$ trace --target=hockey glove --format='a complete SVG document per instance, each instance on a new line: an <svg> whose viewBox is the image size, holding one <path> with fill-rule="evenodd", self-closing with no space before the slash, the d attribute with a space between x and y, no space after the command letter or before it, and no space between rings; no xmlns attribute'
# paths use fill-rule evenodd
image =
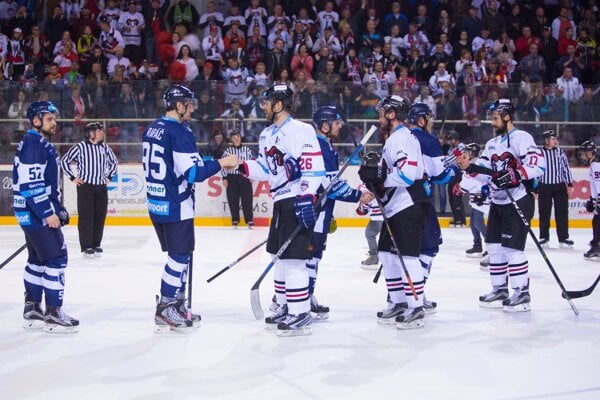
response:
<svg viewBox="0 0 600 400"><path fill-rule="evenodd" d="M484 203L486 198L485 197L484 195L480 193L475 193L477 194L472 194L470 197L471 202L478 206L483 206Z"/></svg>
<svg viewBox="0 0 600 400"><path fill-rule="evenodd" d="M445 157L444 162L444 168L448 168L451 167L456 166L457 162L457 158L460 157L465 149L465 145L461 143L455 148L451 150L453 151Z"/></svg>
<svg viewBox="0 0 600 400"><path fill-rule="evenodd" d="M335 218L332 218L329 225L329 229L328 233L330 234L334 233L337 229L337 220L336 222Z"/></svg>
<svg viewBox="0 0 600 400"><path fill-rule="evenodd" d="M60 207L58 215L59 220L62 226L68 225L70 221L70 216L66 209L64 207Z"/></svg>
<svg viewBox="0 0 600 400"><path fill-rule="evenodd" d="M373 164L368 162L364 164L360 167L358 172L361 179L364 183L369 184L376 186L384 183L387 177L387 166L385 160L381 160L381 163Z"/></svg>
<svg viewBox="0 0 600 400"><path fill-rule="evenodd" d="M492 177L492 181L498 188L503 189L508 189L517 187L521 181L521 177L517 170L512 168L502 171L496 172Z"/></svg>
<svg viewBox="0 0 600 400"><path fill-rule="evenodd" d="M247 178L249 175L249 169L247 164L245 163L247 162L242 162L238 167L237 169L238 171L242 176Z"/></svg>
<svg viewBox="0 0 600 400"><path fill-rule="evenodd" d="M305 228L311 228L315 224L317 216L316 211L314 207L314 196L310 195L300 195L295 198L294 206L295 214L298 223Z"/></svg>
<svg viewBox="0 0 600 400"><path fill-rule="evenodd" d="M461 197L463 194L463 192L460 187L460 183L456 183L452 188L452 194L456 197Z"/></svg>
<svg viewBox="0 0 600 400"><path fill-rule="evenodd" d="M292 157L285 155L283 161L283 166L285 170L288 182L292 182L300 179L302 175L299 160Z"/></svg>
<svg viewBox="0 0 600 400"><path fill-rule="evenodd" d="M585 204L586 211L591 213L595 211L595 203L594 199L590 197L591 198L587 200Z"/></svg>

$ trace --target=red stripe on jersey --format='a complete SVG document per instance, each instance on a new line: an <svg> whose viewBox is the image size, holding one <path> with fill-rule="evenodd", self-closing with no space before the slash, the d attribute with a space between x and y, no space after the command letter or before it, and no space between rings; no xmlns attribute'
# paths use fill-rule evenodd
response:
<svg viewBox="0 0 600 400"><path fill-rule="evenodd" d="M526 171L523 166L519 166L518 169L521 173L522 177L524 180L529 180L528 175Z"/></svg>
<svg viewBox="0 0 600 400"><path fill-rule="evenodd" d="M519 272L524 271L528 269L528 265L526 263L526 265L521 267L515 268L509 268L509 270L511 273L515 272Z"/></svg>
<svg viewBox="0 0 600 400"><path fill-rule="evenodd" d="M489 271L503 271L507 269L509 267L507 266L503 266L501 267L489 267Z"/></svg>
<svg viewBox="0 0 600 400"><path fill-rule="evenodd" d="M308 297L308 291L304 291L306 292L296 293L286 293L286 297L289 298L295 298L304 297Z"/></svg>
<svg viewBox="0 0 600 400"><path fill-rule="evenodd" d="M284 290L285 290L285 285L274 285L275 289Z"/></svg>
<svg viewBox="0 0 600 400"><path fill-rule="evenodd" d="M408 165L415 166L417 166L417 161L408 161L408 163L407 161Z"/></svg>
<svg viewBox="0 0 600 400"><path fill-rule="evenodd" d="M316 152L304 152L303 151L302 156L318 156L322 155L322 152L320 151Z"/></svg>

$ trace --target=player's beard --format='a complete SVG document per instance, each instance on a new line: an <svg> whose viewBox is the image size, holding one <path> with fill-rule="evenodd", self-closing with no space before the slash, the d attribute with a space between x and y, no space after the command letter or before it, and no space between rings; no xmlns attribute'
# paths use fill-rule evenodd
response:
<svg viewBox="0 0 600 400"><path fill-rule="evenodd" d="M496 135L504 135L508 131L507 127L507 123L506 121L502 121L502 126L499 128L495 128Z"/></svg>

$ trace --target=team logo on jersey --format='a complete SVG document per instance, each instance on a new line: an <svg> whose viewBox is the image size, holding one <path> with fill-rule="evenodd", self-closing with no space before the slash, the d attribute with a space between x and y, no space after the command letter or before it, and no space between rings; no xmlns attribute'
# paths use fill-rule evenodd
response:
<svg viewBox="0 0 600 400"><path fill-rule="evenodd" d="M518 161L515 157L511 152L505 151L501 155L493 154L491 158L492 167L496 171L504 171L510 168L515 169L518 167Z"/></svg>
<svg viewBox="0 0 600 400"><path fill-rule="evenodd" d="M30 212L26 211L27 212L15 212L15 216L19 225L24 226L28 226L32 224Z"/></svg>
<svg viewBox="0 0 600 400"><path fill-rule="evenodd" d="M65 275L64 271L60 271L58 275L58 279L61 285L64 286L65 284Z"/></svg>
<svg viewBox="0 0 600 400"><path fill-rule="evenodd" d="M147 193L150 195L158 197L165 197L166 195L166 190L164 185L159 183L154 183L148 182L147 185Z"/></svg>
<svg viewBox="0 0 600 400"><path fill-rule="evenodd" d="M272 175L277 175L277 171L283 164L283 160L284 154L277 147L273 146L268 150L265 148L264 152L266 157L267 165Z"/></svg>
<svg viewBox="0 0 600 400"><path fill-rule="evenodd" d="M13 208L26 208L26 201L24 197L23 196L15 195L14 194Z"/></svg>
<svg viewBox="0 0 600 400"><path fill-rule="evenodd" d="M165 201L160 201L149 199L148 198L147 203L148 211L152 214L158 215L167 216L170 214L169 207L169 202Z"/></svg>
<svg viewBox="0 0 600 400"><path fill-rule="evenodd" d="M309 185L308 181L302 180L300 184L301 191L303 192L307 190L309 186Z"/></svg>

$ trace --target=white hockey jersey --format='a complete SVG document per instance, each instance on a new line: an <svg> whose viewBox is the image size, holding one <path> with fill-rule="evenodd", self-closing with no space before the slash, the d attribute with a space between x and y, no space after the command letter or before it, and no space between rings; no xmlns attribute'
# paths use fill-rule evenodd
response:
<svg viewBox="0 0 600 400"><path fill-rule="evenodd" d="M424 176L424 163L420 144L417 138L412 134L410 130L402 125L399 125L391 134L385 143L382 152L382 159L387 163L388 173L384 185L386 191L385 195L382 199L385 215L390 217L414 204L413 198L407 189L415 185L426 184L425 182L419 183L418 180L423 180ZM425 190L423 187L418 190Z"/></svg>
<svg viewBox="0 0 600 400"><path fill-rule="evenodd" d="M487 177L487 181L485 182L477 178L477 174L470 174L463 170L463 175L461 180L459 184L461 191L465 192L469 194L469 203L470 207L481 212L486 216L489 212L489 200L487 197L483 202L483 204L479 204L474 201L474 196L482 195L482 187L489 184L490 177Z"/></svg>
<svg viewBox="0 0 600 400"><path fill-rule="evenodd" d="M274 124L264 129L259 136L259 146L257 160L249 160L245 162L249 179L262 180L269 180L273 201L281 200L299 195L310 194L315 195L321 184L326 173L322 154L314 128L308 124L289 117L278 127ZM284 166L284 160L290 157L300 161L301 178L289 183Z"/></svg>
<svg viewBox="0 0 600 400"><path fill-rule="evenodd" d="M594 199L598 198L600 191L600 161L595 161L591 163L589 170L590 176L589 182L591 191L591 195Z"/></svg>
<svg viewBox="0 0 600 400"><path fill-rule="evenodd" d="M529 133L515 128L506 135L497 136L487 142L477 164L491 169L496 172L506 170L510 166L518 170L523 180L528 180L542 176L546 167L545 159L542 152L537 146ZM490 185L490 198L492 203L499 204L508 204L510 201L505 190L497 188L492 182ZM522 181L516 188L508 189L516 201L524 196L528 193ZM478 179L482 181L487 180L488 176L478 175Z"/></svg>

